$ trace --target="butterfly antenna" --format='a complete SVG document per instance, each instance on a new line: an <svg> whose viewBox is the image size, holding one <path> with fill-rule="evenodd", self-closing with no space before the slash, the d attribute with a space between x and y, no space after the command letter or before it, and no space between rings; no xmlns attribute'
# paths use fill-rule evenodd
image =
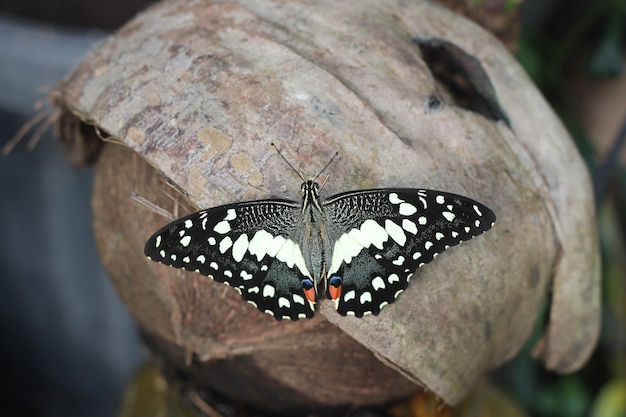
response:
<svg viewBox="0 0 626 417"><path fill-rule="evenodd" d="M271 145L277 152L279 155L287 164L302 180L302 181L306 182L306 180L303 175L301 171L297 170L281 152L276 145L272 142Z"/></svg>
<svg viewBox="0 0 626 417"><path fill-rule="evenodd" d="M313 180L314 181L323 174L326 170L338 156L339 152L336 152L333 156L325 166L317 175ZM325 184L328 179L329 175L324 182Z"/></svg>
<svg viewBox="0 0 626 417"><path fill-rule="evenodd" d="M321 191L322 190L329 179L331 175L329 173L325 178L321 185L320 186L319 190Z"/></svg>

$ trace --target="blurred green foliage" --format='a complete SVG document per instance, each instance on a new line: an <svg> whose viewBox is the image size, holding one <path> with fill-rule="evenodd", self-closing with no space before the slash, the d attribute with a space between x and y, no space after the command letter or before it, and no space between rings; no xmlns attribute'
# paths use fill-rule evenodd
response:
<svg viewBox="0 0 626 417"><path fill-rule="evenodd" d="M572 100L581 99L571 94L576 78L570 76L575 67L590 78L608 78L624 76L626 0L606 0L602 1L560 1L550 14L541 21L524 21L517 54L520 62L559 114L575 140L594 178L603 169L612 172L610 186L600 189L598 195L598 218L603 266L603 322L601 338L592 357L584 368L574 374L565 376L547 372L540 363L530 357L530 352L536 341L547 312L541 314L536 333L522 353L495 374L494 378L506 387L508 392L529 415L537 417L626 417L626 248L624 243L626 239L626 167L618 165L619 158L615 158L616 166L603 166L603 158L595 153L593 143ZM617 136L613 152L625 151ZM539 2L528 1L525 7L538 7Z"/></svg>

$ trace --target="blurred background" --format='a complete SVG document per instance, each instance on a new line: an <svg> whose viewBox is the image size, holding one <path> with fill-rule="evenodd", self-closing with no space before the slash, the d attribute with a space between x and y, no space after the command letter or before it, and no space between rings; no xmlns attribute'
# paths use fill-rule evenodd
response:
<svg viewBox="0 0 626 417"><path fill-rule="evenodd" d="M90 203L92 168L72 166L47 127L38 123L0 164L0 401L0 416L61 416L104 417L117 415L127 382L148 356L143 352L133 324L102 269L92 238ZM529 0L524 2L513 0L461 0L444 2L462 11L488 9L506 20L504 38L568 127L591 171L596 191L603 263L603 333L594 355L584 369L567 377L547 372L529 356L534 340L514 360L494 373L493 381L525 415L567 417L589 416L608 417L626 416L626 171L626 77L624 73L625 51L626 0ZM0 0L0 147L7 146L14 135L45 107L48 90L98 42L148 5L147 1L86 2L77 0L23 0L19 2ZM28 149L43 134L33 150Z"/></svg>

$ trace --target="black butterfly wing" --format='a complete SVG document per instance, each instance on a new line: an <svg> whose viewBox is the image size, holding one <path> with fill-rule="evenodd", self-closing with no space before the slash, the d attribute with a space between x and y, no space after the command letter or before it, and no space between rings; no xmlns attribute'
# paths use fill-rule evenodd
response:
<svg viewBox="0 0 626 417"><path fill-rule="evenodd" d="M328 233L332 248L332 258L327 274L327 296L332 299L333 286L340 286L340 295L335 299L337 310L340 314L361 317L366 314L378 314L385 305L392 303L406 287L417 268L431 261L440 253L448 248L479 235L491 228L496 218L495 214L484 205L464 196L433 190L411 189L377 189L348 192L336 195L328 199L324 204L328 219Z"/></svg>
<svg viewBox="0 0 626 417"><path fill-rule="evenodd" d="M272 315L279 320L284 318L294 320L313 317L314 312L312 305L306 300L301 279L310 277L299 246L298 226L301 222L301 209L299 204L288 200L260 200L250 202L227 205L199 211L170 223L150 237L145 246L144 253L152 260L174 267L197 272L235 288L243 298L261 311Z"/></svg>

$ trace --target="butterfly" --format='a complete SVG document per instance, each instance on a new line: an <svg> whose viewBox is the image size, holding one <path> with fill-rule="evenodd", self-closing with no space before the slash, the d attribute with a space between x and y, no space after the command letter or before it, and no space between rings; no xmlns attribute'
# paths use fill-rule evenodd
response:
<svg viewBox="0 0 626 417"><path fill-rule="evenodd" d="M320 284L340 315L361 317L368 314L377 315L386 305L393 303L406 288L417 269L431 261L444 250L484 233L492 227L496 219L494 212L484 205L464 196L436 190L403 188L388 188L348 191L325 199L320 198L320 185L314 180L306 180L302 174L301 202L284 199L268 199L235 203L202 210L179 219L158 230L146 243L144 253L151 260L175 267L197 272L235 288L248 303L279 320L309 318L313 317Z"/></svg>

